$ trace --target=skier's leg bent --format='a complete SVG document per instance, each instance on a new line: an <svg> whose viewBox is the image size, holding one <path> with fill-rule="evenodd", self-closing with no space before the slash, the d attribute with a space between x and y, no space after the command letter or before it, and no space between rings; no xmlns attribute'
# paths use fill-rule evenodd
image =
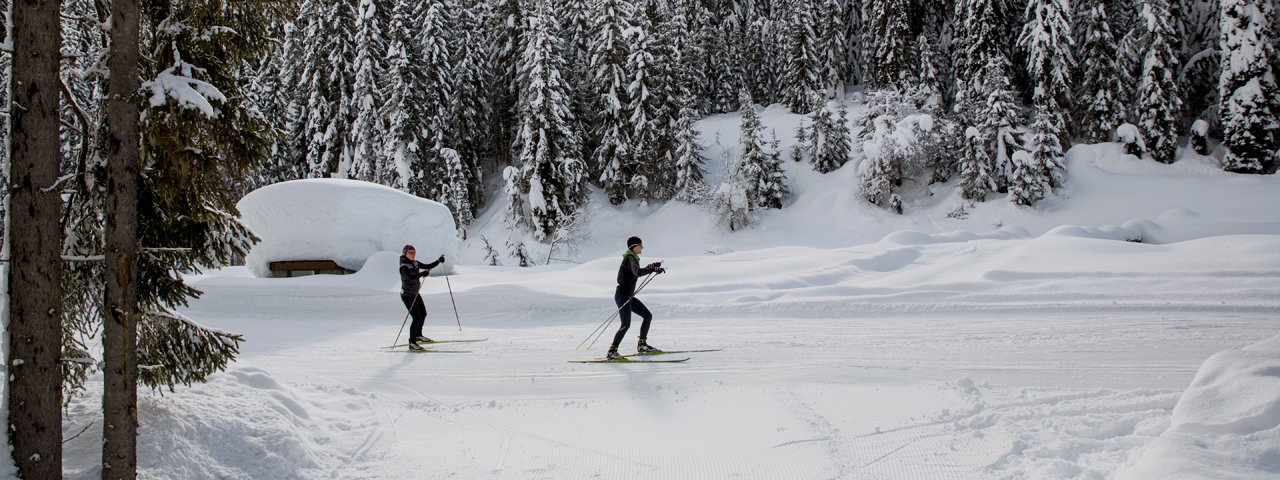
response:
<svg viewBox="0 0 1280 480"><path fill-rule="evenodd" d="M637 297L631 300L630 310L639 315L642 319L639 338L642 339L646 339L653 316L647 308Z"/></svg>
<svg viewBox="0 0 1280 480"><path fill-rule="evenodd" d="M620 308L628 301L628 296L619 293L615 295L615 303L619 308L619 313L620 327L613 340L610 350L615 352L625 336L630 326L631 312L630 308Z"/></svg>

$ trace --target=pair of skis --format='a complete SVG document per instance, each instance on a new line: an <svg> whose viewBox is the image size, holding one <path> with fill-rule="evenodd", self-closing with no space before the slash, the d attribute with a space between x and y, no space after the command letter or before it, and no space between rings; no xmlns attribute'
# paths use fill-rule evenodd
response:
<svg viewBox="0 0 1280 480"><path fill-rule="evenodd" d="M573 360L569 363L679 363L687 361L692 357L676 359L633 359L637 357L643 357L663 355L722 351L722 349L702 349L695 350L655 351L629 354L617 359L609 359ZM405 343L382 348L386 351L400 353L470 353L470 351L458 350L439 350L427 348L416 350L407 348L409 344ZM419 345L431 345L457 343L473 343L485 341L488 339L465 339L461 340L434 340L427 342L419 342Z"/></svg>
<svg viewBox="0 0 1280 480"><path fill-rule="evenodd" d="M620 358L612 359L608 358L587 360L573 360L569 363L679 363L687 361L692 357L676 359L632 359L635 357L640 357L662 355L690 353L709 352L721 351L723 349L703 349L701 350L652 351L652 352L637 353L625 355Z"/></svg>
<svg viewBox="0 0 1280 480"><path fill-rule="evenodd" d="M408 349L409 343L382 347L386 352L407 353L470 353L470 351L456 350L437 350L428 348L424 348L420 350ZM465 339L461 340L434 340L427 342L419 342L418 346L456 343L473 343L485 341L488 339Z"/></svg>

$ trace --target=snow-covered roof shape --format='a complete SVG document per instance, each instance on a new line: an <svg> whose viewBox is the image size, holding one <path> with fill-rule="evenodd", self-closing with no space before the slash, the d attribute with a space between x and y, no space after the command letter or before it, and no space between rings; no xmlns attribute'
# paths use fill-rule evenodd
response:
<svg viewBox="0 0 1280 480"><path fill-rule="evenodd" d="M244 222L262 240L247 254L246 263L250 272L259 277L270 276L269 263L277 261L306 260L331 260L349 270L359 270L371 255L379 251L392 251L398 254L405 243L414 245L421 261L431 261L441 255L454 257L457 246L456 228L451 212L442 204L417 197L389 187L362 181L339 179L304 179L273 184L251 192L237 204Z"/></svg>

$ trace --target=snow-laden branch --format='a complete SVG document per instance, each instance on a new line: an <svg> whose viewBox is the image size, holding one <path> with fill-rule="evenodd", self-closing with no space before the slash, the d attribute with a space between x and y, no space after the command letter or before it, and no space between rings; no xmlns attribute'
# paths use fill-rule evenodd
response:
<svg viewBox="0 0 1280 480"><path fill-rule="evenodd" d="M155 79L145 82L141 85L143 91L150 91L150 106L159 107L164 105L170 100L176 101L179 106L196 109L209 118L217 118L220 114L211 102L227 102L226 97L213 85L193 77L193 74L201 73L205 70L176 58L174 65L158 74Z"/></svg>

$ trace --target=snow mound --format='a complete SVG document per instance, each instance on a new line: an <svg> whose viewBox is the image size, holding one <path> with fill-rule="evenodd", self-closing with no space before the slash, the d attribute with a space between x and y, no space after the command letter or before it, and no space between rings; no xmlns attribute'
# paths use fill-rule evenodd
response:
<svg viewBox="0 0 1280 480"><path fill-rule="evenodd" d="M1116 479L1273 479L1280 476L1280 334L1262 342L1237 350L1228 350L1214 355L1203 363L1194 379L1173 410L1171 427L1150 445L1136 454L1135 461L1117 475Z"/></svg>
<svg viewBox="0 0 1280 480"><path fill-rule="evenodd" d="M311 385L296 387L285 386L264 370L253 368L236 368L210 377L209 382L158 394L139 395L139 478L297 479L330 477L332 471L360 453L356 450L363 437L372 434L377 423L369 404L370 396L348 388ZM94 419L87 431L67 443L66 477L72 479L99 478L101 469L97 462L101 445L101 427L92 412L100 412L101 384L93 382L91 389L73 401L68 418ZM64 437L71 438L84 426L68 424L64 426Z"/></svg>
<svg viewBox="0 0 1280 480"><path fill-rule="evenodd" d="M441 255L454 257L457 246L456 229L451 212L440 203L419 198L389 187L366 182L342 179L304 179L269 185L248 194L238 204L244 223L262 239L247 255L246 264L250 272L259 277L270 276L269 263L276 261L307 260L332 260L347 270L360 270L371 255L381 251L399 252L404 244L415 244L420 259L429 261Z"/></svg>

